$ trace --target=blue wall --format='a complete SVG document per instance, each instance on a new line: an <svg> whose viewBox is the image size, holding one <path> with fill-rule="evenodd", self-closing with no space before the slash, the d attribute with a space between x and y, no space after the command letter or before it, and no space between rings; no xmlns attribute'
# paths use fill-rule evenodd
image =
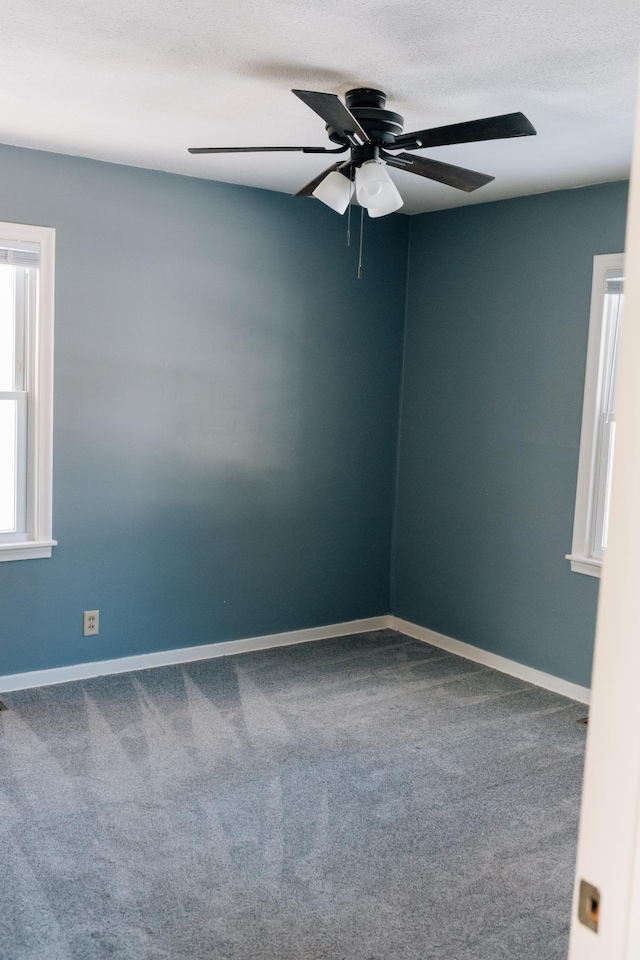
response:
<svg viewBox="0 0 640 960"><path fill-rule="evenodd" d="M0 563L0 675L329 623L388 613L393 487L406 283L408 220L399 216L366 224L363 281L356 280L356 248L345 248L345 220L313 200L295 200L279 194L10 147L0 147L0 220L50 225L57 229L54 535L59 542L51 559ZM82 610L100 609L100 637L81 637Z"/></svg>
<svg viewBox="0 0 640 960"><path fill-rule="evenodd" d="M345 221L319 204L268 192L27 150L0 146L0 220L52 225L57 229L54 534L60 542L51 559L0 563L0 675L318 625L388 612L579 683L589 682L598 581L570 572L565 556L571 543L593 254L623 250L627 185L617 183L366 224L364 280L356 280L356 247L345 249ZM81 637L82 609L101 610L100 637ZM398 423L405 308L407 312L400 433Z"/></svg>
<svg viewBox="0 0 640 960"><path fill-rule="evenodd" d="M623 182L481 205L411 218L407 324L394 543L392 609L398 616L578 683L588 684L590 677L598 580L571 572L565 557L571 547L593 256L624 250L627 184Z"/></svg>

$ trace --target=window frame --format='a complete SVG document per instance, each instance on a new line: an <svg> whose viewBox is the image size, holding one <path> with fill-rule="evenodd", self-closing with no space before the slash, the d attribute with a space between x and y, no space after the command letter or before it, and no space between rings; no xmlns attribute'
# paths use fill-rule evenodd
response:
<svg viewBox="0 0 640 960"><path fill-rule="evenodd" d="M49 558L57 542L52 537L52 471L53 449L53 355L55 268L55 228L41 226L0 222L0 241L38 243L40 248L40 260L36 280L31 287L32 303L27 321L25 366L28 370L27 397L27 466L24 487L27 535L3 537L0 543L0 562L5 561Z"/></svg>
<svg viewBox="0 0 640 960"><path fill-rule="evenodd" d="M566 555L572 571L600 578L603 560L593 554L593 535L597 509L598 473L598 463L601 440L600 417L605 376L603 354L606 349L604 319L604 308L608 270L624 270L624 253L594 256L588 343L577 483L572 544L571 553Z"/></svg>

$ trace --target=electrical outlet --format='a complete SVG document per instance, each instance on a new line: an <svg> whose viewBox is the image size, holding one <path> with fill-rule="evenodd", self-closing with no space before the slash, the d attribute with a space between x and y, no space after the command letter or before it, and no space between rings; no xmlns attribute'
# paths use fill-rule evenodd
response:
<svg viewBox="0 0 640 960"><path fill-rule="evenodd" d="M91 636L99 633L99 611L97 610L83 611L83 636Z"/></svg>

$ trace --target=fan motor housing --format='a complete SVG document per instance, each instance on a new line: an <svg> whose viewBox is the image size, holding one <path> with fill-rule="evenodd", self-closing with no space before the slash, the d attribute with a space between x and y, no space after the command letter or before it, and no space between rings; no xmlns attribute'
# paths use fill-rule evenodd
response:
<svg viewBox="0 0 640 960"><path fill-rule="evenodd" d="M404 119L401 115L385 109L386 99L386 94L379 90L371 88L355 88L346 92L345 101L347 107L360 124L372 142L382 144L391 144L403 131ZM327 132L329 137L334 143L347 144L347 139L327 124Z"/></svg>

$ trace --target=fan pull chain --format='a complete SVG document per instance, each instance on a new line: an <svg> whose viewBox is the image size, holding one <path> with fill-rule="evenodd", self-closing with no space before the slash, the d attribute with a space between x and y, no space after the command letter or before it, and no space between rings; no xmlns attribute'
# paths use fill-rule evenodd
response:
<svg viewBox="0 0 640 960"><path fill-rule="evenodd" d="M364 217L364 207L361 207L360 230L359 249L358 270L357 275L358 279L362 279L362 259L363 239Z"/></svg>
<svg viewBox="0 0 640 960"><path fill-rule="evenodd" d="M351 243L351 209L352 205L350 200L348 205L347 228L347 240L346 238L347 247L350 247ZM353 173L352 164L350 164L349 169L349 178L351 183L352 173Z"/></svg>

